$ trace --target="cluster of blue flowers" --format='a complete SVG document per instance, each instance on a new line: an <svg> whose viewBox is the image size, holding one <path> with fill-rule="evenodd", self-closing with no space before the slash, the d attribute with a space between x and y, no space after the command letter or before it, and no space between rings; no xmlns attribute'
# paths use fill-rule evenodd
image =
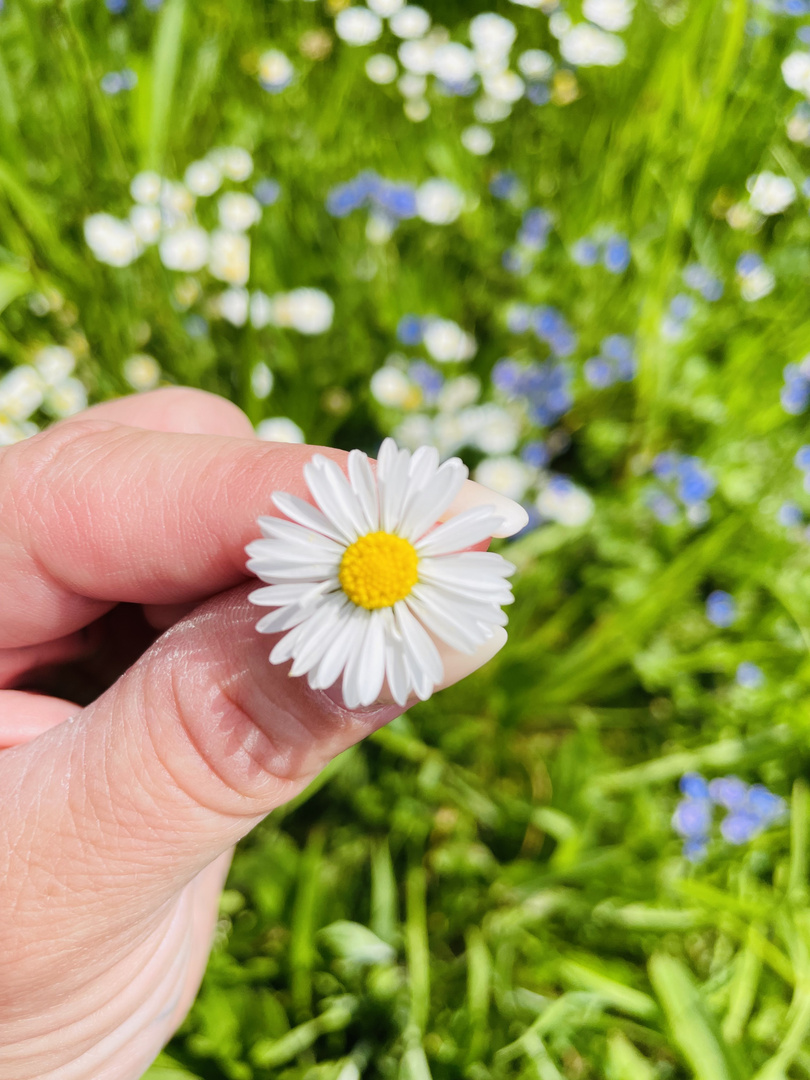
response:
<svg viewBox="0 0 810 1080"><path fill-rule="evenodd" d="M373 209L394 222L414 218L417 214L416 192L414 186L405 182L397 182L386 180L371 170L364 170L351 180L332 188L327 195L326 204L328 212L335 217L342 218L359 209L366 208Z"/></svg>
<svg viewBox="0 0 810 1080"><path fill-rule="evenodd" d="M516 244L505 251L502 260L504 267L511 272L522 275L529 272L533 264L532 255L545 249L553 223L551 215L541 208L533 207L524 213L521 226L516 237Z"/></svg>
<svg viewBox="0 0 810 1080"><path fill-rule="evenodd" d="M700 458L671 451L665 451L657 455L653 463L653 471L658 480L668 487L670 492L655 488L648 492L646 501L656 518L664 524L671 524L678 520L681 506L691 524L697 525L706 522L710 516L709 499L716 489L716 481Z"/></svg>
<svg viewBox="0 0 810 1080"><path fill-rule="evenodd" d="M571 408L574 400L570 388L571 374L566 365L553 361L522 363L510 358L503 358L496 363L492 372L492 385L509 400L523 400L526 404L530 419L540 426L549 427Z"/></svg>
<svg viewBox="0 0 810 1080"><path fill-rule="evenodd" d="M739 845L749 842L773 824L784 818L787 808L785 801L761 784L748 785L737 776L728 776L708 781L699 773L687 773L681 778L679 786L683 797L673 813L672 824L674 831L683 838L683 855L692 861L700 861L707 853L716 806L726 811L720 825L720 834L729 843Z"/></svg>
<svg viewBox="0 0 810 1080"><path fill-rule="evenodd" d="M598 240L591 238L582 238L574 244L571 253L574 262L581 266L593 266L600 263L611 273L618 275L626 272L631 260L630 246L626 237L621 234L616 234L604 240Z"/></svg>
<svg viewBox="0 0 810 1080"><path fill-rule="evenodd" d="M552 353L558 357L566 357L571 355L577 347L577 337L560 310L546 305L534 307L523 304L515 304L509 310L507 317L507 326L511 333L521 334L531 330L540 341L547 345Z"/></svg>
<svg viewBox="0 0 810 1080"><path fill-rule="evenodd" d="M637 367L633 341L630 337L619 334L612 334L602 340L598 355L587 360L584 366L584 376L589 385L598 389L606 388L617 382L629 382L635 377Z"/></svg>

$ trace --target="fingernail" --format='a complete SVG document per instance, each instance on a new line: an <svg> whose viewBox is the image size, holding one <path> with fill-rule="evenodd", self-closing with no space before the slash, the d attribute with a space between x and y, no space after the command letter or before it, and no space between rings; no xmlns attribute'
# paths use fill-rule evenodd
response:
<svg viewBox="0 0 810 1080"><path fill-rule="evenodd" d="M528 524L529 516L526 510L518 503L473 481L468 480L444 516L446 518L476 506L491 505L504 520L501 527L494 535L501 538L511 536L518 532Z"/></svg>
<svg viewBox="0 0 810 1080"><path fill-rule="evenodd" d="M444 679L437 689L443 689L450 686L471 674L489 661L501 650L508 640L507 631L503 627L495 626L491 637L485 642L472 654L468 655L452 650L442 650L442 656L444 668Z"/></svg>

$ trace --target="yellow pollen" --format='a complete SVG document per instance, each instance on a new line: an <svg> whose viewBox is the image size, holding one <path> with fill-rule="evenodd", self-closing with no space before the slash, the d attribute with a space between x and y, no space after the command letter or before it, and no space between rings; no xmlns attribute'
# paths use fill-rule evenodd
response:
<svg viewBox="0 0 810 1080"><path fill-rule="evenodd" d="M363 536L346 548L342 558L338 575L340 584L347 597L356 605L371 610L392 606L409 595L418 578L418 555L412 544L404 538L382 531L377 531Z"/></svg>

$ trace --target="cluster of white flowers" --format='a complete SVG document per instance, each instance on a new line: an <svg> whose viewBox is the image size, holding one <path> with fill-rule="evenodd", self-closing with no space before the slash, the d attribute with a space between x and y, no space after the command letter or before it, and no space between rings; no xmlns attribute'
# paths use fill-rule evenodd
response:
<svg viewBox="0 0 810 1080"><path fill-rule="evenodd" d="M224 191L218 201L219 227L210 233L198 223L195 212L197 199L210 197L220 191L226 181L242 184L253 172L252 156L240 146L215 149L203 159L193 162L186 171L183 183L174 182L150 171L138 173L131 182L130 193L134 202L127 219L116 218L106 213L96 213L87 218L84 225L85 239L98 260L117 267L129 265L148 247L157 245L161 261L170 270L195 273L207 267L213 277L233 285L243 285L248 281L250 261L250 242L246 232L261 219L261 205L253 195L244 192Z"/></svg>
<svg viewBox="0 0 810 1080"><path fill-rule="evenodd" d="M331 327L334 309L331 299L318 289L302 288L270 297L258 290L251 293L246 287L250 278L251 248L250 231L262 218L262 202L249 192L223 188L227 183L240 184L250 179L255 168L250 152L237 146L218 148L188 166L181 184L149 171L136 174L129 188L134 204L126 220L103 213L91 215L85 222L85 239L98 260L120 268L136 260L147 246L156 246L161 261L167 269L188 275L207 270L211 277L230 287L208 298L207 313L240 327L249 321L257 328L272 324L311 334L323 333ZM283 55L272 50L260 57L260 80L276 88L293 74L282 62ZM147 389L158 382L160 373L148 370L140 356L130 365L134 374L124 376L135 390ZM197 219L197 201L218 194L216 227L208 231ZM187 278L177 284L176 300L185 309L203 294L195 278Z"/></svg>
<svg viewBox="0 0 810 1080"><path fill-rule="evenodd" d="M452 40L446 28L434 24L425 9L396 0L367 0L367 6L355 5L342 9L335 18L336 35L352 46L368 46L382 37L387 19L389 29L397 40L396 57L384 52L375 53L365 62L368 79L380 85L396 84L404 99L405 114L415 122L424 120L432 111L427 96L429 77L433 77L443 94L473 95L476 122L462 134L462 144L474 155L486 155L493 147L493 137L484 127L508 118L514 104L526 95L539 105L551 98L544 88L555 72L555 59L542 49L531 48L518 55L516 70L511 67L510 54L518 35L514 22L492 11L475 15L469 23L469 44ZM558 39L562 60L575 67L613 66L622 62L626 55L625 43L617 33L626 29L632 21L635 0L584 0L582 11L585 21L574 23L555 0L513 0L548 13L550 32ZM577 95L566 84L575 80L571 72L561 71L560 100L564 103Z"/></svg>
<svg viewBox="0 0 810 1080"><path fill-rule="evenodd" d="M256 330L271 325L293 329L305 335L317 335L325 332L331 327L334 314L334 304L330 297L322 291L314 288L300 288L270 296L259 290L251 292L242 287L229 289L213 297L209 306L210 313L223 319L235 326L242 326L249 322Z"/></svg>
<svg viewBox="0 0 810 1080"><path fill-rule="evenodd" d="M9 445L37 433L39 426L32 418L40 410L53 419L61 419L82 411L87 405L87 392L83 384L73 375L76 359L72 351L64 346L50 345L39 349L34 355L30 364L18 365L0 379L0 445Z"/></svg>

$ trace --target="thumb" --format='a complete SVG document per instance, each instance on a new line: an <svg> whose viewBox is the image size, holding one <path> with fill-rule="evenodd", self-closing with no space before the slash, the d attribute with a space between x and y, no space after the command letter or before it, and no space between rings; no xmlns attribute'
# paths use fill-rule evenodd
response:
<svg viewBox="0 0 810 1080"><path fill-rule="evenodd" d="M109 941L112 948L131 947L183 886L254 826L263 816L298 793L333 757L403 711L399 706L380 703L355 711L267 662L267 638L255 633L256 609L246 601L252 586L246 584L212 598L165 633L116 684L88 708L28 744L0 753L0 789L8 792L6 822L11 842L0 868L17 912L3 946L8 955L27 958L17 974L40 981L53 960L41 946L43 904L49 904L49 937L62 943L61 970L77 970L77 980L92 978L92 963L108 964L108 954L88 960L87 942ZM446 663L446 683L456 681L489 659L507 639L502 630L473 656L455 656Z"/></svg>

